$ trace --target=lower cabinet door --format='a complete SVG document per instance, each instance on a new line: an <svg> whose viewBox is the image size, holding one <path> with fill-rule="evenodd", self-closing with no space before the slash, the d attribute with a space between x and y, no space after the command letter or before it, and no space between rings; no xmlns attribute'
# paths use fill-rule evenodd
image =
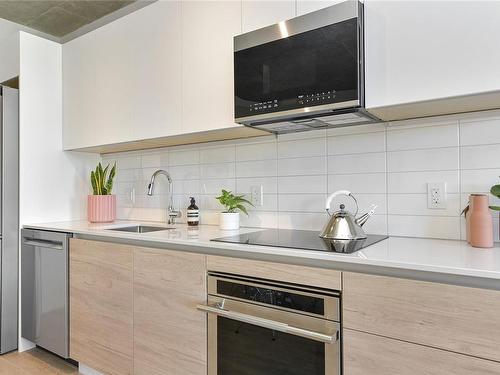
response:
<svg viewBox="0 0 500 375"><path fill-rule="evenodd" d="M71 358L105 374L118 375L132 374L133 368L133 247L105 242L90 241L78 239L70 239L70 354Z"/></svg>
<svg viewBox="0 0 500 375"><path fill-rule="evenodd" d="M343 335L344 349L344 375L469 375L500 375L500 363L419 345L356 331L344 329Z"/></svg>
<svg viewBox="0 0 500 375"><path fill-rule="evenodd" d="M197 304L206 303L206 259L204 255L176 251L136 248L134 255L134 375L207 375L207 331L205 314L195 309Z"/></svg>

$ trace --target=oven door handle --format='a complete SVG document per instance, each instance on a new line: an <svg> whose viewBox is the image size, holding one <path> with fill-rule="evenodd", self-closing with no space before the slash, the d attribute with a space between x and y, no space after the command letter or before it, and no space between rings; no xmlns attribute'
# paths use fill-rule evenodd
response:
<svg viewBox="0 0 500 375"><path fill-rule="evenodd" d="M233 311L227 310L217 306L201 305L197 305L197 309L201 311L246 323L266 328L277 331L286 333L329 344L335 343L338 339L338 331L333 335L329 335L314 331L307 330L289 325L285 323L258 317Z"/></svg>

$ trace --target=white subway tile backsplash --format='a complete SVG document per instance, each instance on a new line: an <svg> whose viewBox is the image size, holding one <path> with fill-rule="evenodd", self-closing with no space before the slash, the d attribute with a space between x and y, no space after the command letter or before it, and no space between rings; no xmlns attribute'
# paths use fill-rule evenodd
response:
<svg viewBox="0 0 500 375"><path fill-rule="evenodd" d="M371 124L355 126L339 127L334 127L327 129L327 136L330 137L340 136L344 135L361 134L377 132L384 132L386 129L386 123L373 123Z"/></svg>
<svg viewBox="0 0 500 375"><path fill-rule="evenodd" d="M200 176L200 165L182 165L180 166L169 166L168 171L171 176L172 180L198 179Z"/></svg>
<svg viewBox="0 0 500 375"><path fill-rule="evenodd" d="M461 147L460 161L461 169L497 168L500 168L500 158L497 156L500 155L500 144L496 144L492 145L468 146Z"/></svg>
<svg viewBox="0 0 500 375"><path fill-rule="evenodd" d="M341 174L364 173L385 172L386 166L385 153L380 152L380 153L355 154L349 155L337 155L328 157L328 174Z"/></svg>
<svg viewBox="0 0 500 375"><path fill-rule="evenodd" d="M200 160L199 159L199 149L188 149L184 150L180 149L173 149L175 150L170 150L169 155L169 166L187 165L194 164L198 164Z"/></svg>
<svg viewBox="0 0 500 375"><path fill-rule="evenodd" d="M199 157L201 164L214 163L235 162L235 145L230 146L218 147L213 147L202 149L200 149Z"/></svg>
<svg viewBox="0 0 500 375"><path fill-rule="evenodd" d="M340 136L328 137L328 155L336 155L375 152L385 152L386 146L385 144L386 132L374 132L372 133L368 133L345 135Z"/></svg>
<svg viewBox="0 0 500 375"><path fill-rule="evenodd" d="M458 147L453 147L449 148L442 148L422 150L401 151L387 152L387 172L420 171L443 170L454 170L458 169L459 163L458 159L459 151Z"/></svg>
<svg viewBox="0 0 500 375"><path fill-rule="evenodd" d="M328 220L328 217L326 213L292 212L284 212L280 211L278 214L278 222L279 228L286 229L311 230L316 230L319 232Z"/></svg>
<svg viewBox="0 0 500 375"><path fill-rule="evenodd" d="M280 194L278 198L278 206L280 211L305 212L324 212L324 205L326 198L326 194Z"/></svg>
<svg viewBox="0 0 500 375"><path fill-rule="evenodd" d="M235 163L217 163L215 164L200 164L200 179L211 178L235 178Z"/></svg>
<svg viewBox="0 0 500 375"><path fill-rule="evenodd" d="M298 158L278 159L278 176L310 175L326 174L327 169L326 167L327 161L326 157L309 157L305 158Z"/></svg>
<svg viewBox="0 0 500 375"><path fill-rule="evenodd" d="M278 214L275 210L274 212L253 212L248 216L244 215L244 214L240 216L240 222L242 226L261 228L278 228ZM214 224L218 224L218 221L214 223Z"/></svg>
<svg viewBox="0 0 500 375"><path fill-rule="evenodd" d="M115 159L117 167L117 170L134 169L141 168L141 159L140 155L136 154L127 154L126 156L118 157Z"/></svg>
<svg viewBox="0 0 500 375"><path fill-rule="evenodd" d="M460 204L460 194L453 193L455 194L447 194L446 199L446 209L430 209L428 208L427 194L390 194L388 198L388 208L390 213L396 215L439 216L457 216L461 213Z"/></svg>
<svg viewBox="0 0 500 375"><path fill-rule="evenodd" d="M364 224L363 228L367 234L372 234L387 235L388 232L387 227L387 215L374 215Z"/></svg>
<svg viewBox="0 0 500 375"><path fill-rule="evenodd" d="M251 186L262 186L263 192L265 194L273 193L277 193L277 177L249 177L245 178L236 178L236 191L240 194L247 194L251 192Z"/></svg>
<svg viewBox="0 0 500 375"><path fill-rule="evenodd" d="M474 170L465 170L461 171L461 193L474 193L489 192L492 185L500 184L500 169L480 169Z"/></svg>
<svg viewBox="0 0 500 375"><path fill-rule="evenodd" d="M203 194L220 194L222 189L234 192L236 189L236 184L234 179L204 179L200 180L200 192Z"/></svg>
<svg viewBox="0 0 500 375"><path fill-rule="evenodd" d="M277 140L279 142L286 141L301 140L315 138L324 138L326 135L326 130L324 129L319 129L317 130L291 133L283 134L278 135Z"/></svg>
<svg viewBox="0 0 500 375"><path fill-rule="evenodd" d="M459 173L458 169L453 171L434 171L412 172L405 172L389 173L387 174L388 182L388 194L397 193L427 193L427 189L428 183L442 182L446 183L446 187L447 193L459 193Z"/></svg>
<svg viewBox="0 0 500 375"><path fill-rule="evenodd" d="M375 193L386 194L386 173L364 173L362 174L346 174L328 175L328 192L332 193L338 190L348 190L355 194L360 193Z"/></svg>
<svg viewBox="0 0 500 375"><path fill-rule="evenodd" d="M164 166L168 166L168 161L169 157L167 149L163 151L153 152L143 154L141 157L141 162L142 168L149 168L154 167L159 168Z"/></svg>
<svg viewBox="0 0 500 375"><path fill-rule="evenodd" d="M264 160L262 161L252 161L236 162L236 178L251 177L273 177L277 175L277 160Z"/></svg>
<svg viewBox="0 0 500 375"><path fill-rule="evenodd" d="M236 161L266 160L269 159L276 159L277 151L277 146L276 142L262 142L260 143L252 143L248 144L236 145Z"/></svg>
<svg viewBox="0 0 500 375"><path fill-rule="evenodd" d="M316 138L299 140L282 142L278 142L278 158L287 158L308 157L321 156L326 155L326 140L323 136L323 138Z"/></svg>
<svg viewBox="0 0 500 375"><path fill-rule="evenodd" d="M474 120L466 120L460 121L460 145L463 146L478 145L500 143L500 117L482 121Z"/></svg>
<svg viewBox="0 0 500 375"><path fill-rule="evenodd" d="M278 178L278 191L280 194L285 193L321 193L326 194L327 190L327 175L317 175L315 176L283 176Z"/></svg>
<svg viewBox="0 0 500 375"><path fill-rule="evenodd" d="M408 150L433 148L458 146L459 142L459 134L458 123L456 122L446 125L434 125L431 130L427 127L419 127L403 128L395 127L387 129L387 151L391 151ZM428 136L432 130L432 137Z"/></svg>
<svg viewBox="0 0 500 375"><path fill-rule="evenodd" d="M485 112L405 121L387 124L382 123L307 132L175 147L139 152L131 152L103 155L103 163L117 162L118 170L115 187L118 203L118 217L122 219L165 221L168 202L168 182L162 175L158 178L154 197L146 196L146 187L153 172L160 168L169 171L174 183L174 205L186 210L190 196L194 196L201 211L201 222L205 224L218 224L219 212L222 208L215 198L223 188L249 196L252 186L263 187L263 205L249 208L250 216L241 215L242 226L271 227L320 230L327 219L324 206L327 193L347 189L356 196L362 213L370 209L372 204L378 205L375 214L365 225L365 230L369 233L438 238L460 238L464 229L460 211L466 205L469 193L487 193L492 185L500 182L500 113ZM447 208L443 210L427 209L427 186L428 182L445 182L447 187ZM332 209L343 202L349 210L354 210L353 201L345 197L335 200ZM491 196L490 203L500 205L500 200ZM498 216L495 212L495 224L498 228Z"/></svg>
<svg viewBox="0 0 500 375"><path fill-rule="evenodd" d="M173 179L173 190L175 194L177 194L196 195L200 193L200 180L196 179L192 180L181 180Z"/></svg>
<svg viewBox="0 0 500 375"><path fill-rule="evenodd" d="M418 237L452 239L460 239L460 217L434 216L420 216L388 215L388 234L392 236Z"/></svg>

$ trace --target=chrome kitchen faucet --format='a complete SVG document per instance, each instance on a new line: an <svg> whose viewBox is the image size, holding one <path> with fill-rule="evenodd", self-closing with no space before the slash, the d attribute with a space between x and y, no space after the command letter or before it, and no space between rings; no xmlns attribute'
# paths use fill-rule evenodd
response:
<svg viewBox="0 0 500 375"><path fill-rule="evenodd" d="M175 224L175 219L181 217L181 212L174 210L173 203L173 186L172 179L168 172L164 170L156 170L151 177L150 183L148 185L148 196L152 196L154 193L154 187L156 176L162 174L167 178L169 185L169 196L170 194L169 204L167 208L167 224L171 225Z"/></svg>

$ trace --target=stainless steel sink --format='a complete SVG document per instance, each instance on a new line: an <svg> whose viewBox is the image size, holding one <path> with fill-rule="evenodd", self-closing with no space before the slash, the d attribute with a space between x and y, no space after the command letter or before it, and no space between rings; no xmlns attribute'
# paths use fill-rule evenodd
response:
<svg viewBox="0 0 500 375"><path fill-rule="evenodd" d="M134 226L127 226L112 228L107 229L109 230L126 232L137 233L145 233L159 231L176 229L172 227L170 227L150 226L144 225L136 225Z"/></svg>

